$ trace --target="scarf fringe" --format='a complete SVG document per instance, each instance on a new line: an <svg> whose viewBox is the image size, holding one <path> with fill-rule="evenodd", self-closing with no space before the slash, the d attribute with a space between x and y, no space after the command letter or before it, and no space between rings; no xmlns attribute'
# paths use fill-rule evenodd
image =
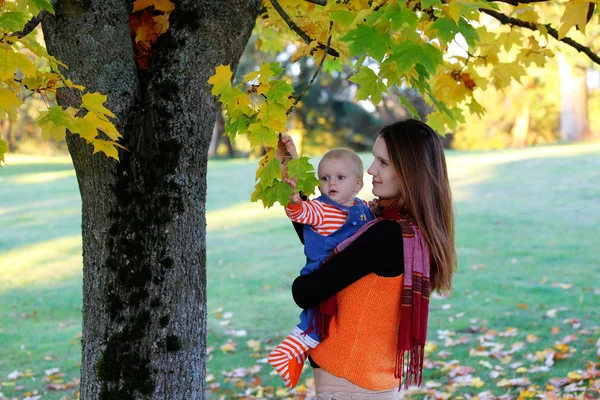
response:
<svg viewBox="0 0 600 400"><path fill-rule="evenodd" d="M409 350L400 351L399 348L397 352L395 374L395 378L400 380L398 390L400 391L403 385L405 390L409 388L412 385L420 386L422 382L422 378L424 357L424 345L415 345Z"/></svg>
<svg viewBox="0 0 600 400"><path fill-rule="evenodd" d="M313 332L319 335L320 341L327 339L329 335L329 328L331 320L337 309L337 300L335 295L323 302L317 307L311 310L311 316L309 326L307 330L302 333L306 335Z"/></svg>

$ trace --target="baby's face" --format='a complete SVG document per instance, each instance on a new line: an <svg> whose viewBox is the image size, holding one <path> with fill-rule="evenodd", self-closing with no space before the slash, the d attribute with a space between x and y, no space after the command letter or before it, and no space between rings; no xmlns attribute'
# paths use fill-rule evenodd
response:
<svg viewBox="0 0 600 400"><path fill-rule="evenodd" d="M320 184L319 187L321 193L328 196L332 200L340 204L347 206L351 206L356 195L362 187L362 179L358 175L352 161L344 158L324 159L320 164L318 170L318 175Z"/></svg>

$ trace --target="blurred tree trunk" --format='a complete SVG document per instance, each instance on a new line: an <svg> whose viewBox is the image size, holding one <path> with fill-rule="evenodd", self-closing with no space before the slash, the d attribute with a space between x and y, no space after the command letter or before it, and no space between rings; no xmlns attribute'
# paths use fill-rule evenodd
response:
<svg viewBox="0 0 600 400"><path fill-rule="evenodd" d="M229 137L224 135L225 125L225 121L222 110L222 107L220 107L216 113L216 119L210 144L208 154L210 158L218 154L218 150L219 144L223 141L227 147L228 154L230 158L235 156L235 152L233 146Z"/></svg>
<svg viewBox="0 0 600 400"><path fill-rule="evenodd" d="M564 141L575 141L587 138L590 136L588 109L587 68L574 65L562 54L558 54L561 94L561 106L560 121L561 139Z"/></svg>
<svg viewBox="0 0 600 400"><path fill-rule="evenodd" d="M11 135L12 121L8 119L4 119L6 120L1 121L0 134L1 139L5 141L7 143L8 147L8 151L10 152L14 151L14 143L13 143Z"/></svg>
<svg viewBox="0 0 600 400"><path fill-rule="evenodd" d="M528 99L524 98L524 101L518 114L512 129L512 147L518 148L526 146L527 142L527 136L529 131L530 115L530 105Z"/></svg>

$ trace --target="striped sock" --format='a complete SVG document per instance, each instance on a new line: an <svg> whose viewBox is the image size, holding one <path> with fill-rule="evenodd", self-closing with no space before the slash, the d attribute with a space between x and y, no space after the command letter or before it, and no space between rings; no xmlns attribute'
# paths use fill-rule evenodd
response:
<svg viewBox="0 0 600 400"><path fill-rule="evenodd" d="M299 380L307 356L308 346L301 341L302 340L294 335L289 335L269 354L268 359L269 363L283 379L286 387L291 388L295 387Z"/></svg>

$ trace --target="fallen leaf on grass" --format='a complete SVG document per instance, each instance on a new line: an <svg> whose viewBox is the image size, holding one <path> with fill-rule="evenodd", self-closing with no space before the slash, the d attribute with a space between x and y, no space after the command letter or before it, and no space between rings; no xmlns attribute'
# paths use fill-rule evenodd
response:
<svg viewBox="0 0 600 400"><path fill-rule="evenodd" d="M8 374L8 379L13 380L15 380L19 378L22 374L17 370L14 371Z"/></svg>
<svg viewBox="0 0 600 400"><path fill-rule="evenodd" d="M507 327L504 332L500 332L499 331L498 336L505 337L512 337L517 335L518 333L518 329L513 327Z"/></svg>
<svg viewBox="0 0 600 400"><path fill-rule="evenodd" d="M223 332L227 335L237 337L243 337L247 336L247 331L244 329L240 329L242 330L226 330Z"/></svg>
<svg viewBox="0 0 600 400"><path fill-rule="evenodd" d="M533 334L528 334L526 338L527 342L530 343L537 343L539 340L539 338Z"/></svg>
<svg viewBox="0 0 600 400"><path fill-rule="evenodd" d="M551 331L552 334L556 334L560 333L561 330L560 327L556 326L552 326Z"/></svg>
<svg viewBox="0 0 600 400"><path fill-rule="evenodd" d="M247 341L247 345L252 351L257 352L259 351L261 346L260 341L254 340L255 339L251 339Z"/></svg>
<svg viewBox="0 0 600 400"><path fill-rule="evenodd" d="M526 386L531 384L531 382L529 378L523 377L521 378L507 379L503 379L498 382L497 381L497 386L500 387L521 386Z"/></svg>
<svg viewBox="0 0 600 400"><path fill-rule="evenodd" d="M60 369L58 368L53 368L45 370L45 374L46 376L50 376L56 374L60 372Z"/></svg>
<svg viewBox="0 0 600 400"><path fill-rule="evenodd" d="M235 352L237 349L237 344L233 340L229 339L226 343L220 346L220 349L225 353L231 352Z"/></svg>

